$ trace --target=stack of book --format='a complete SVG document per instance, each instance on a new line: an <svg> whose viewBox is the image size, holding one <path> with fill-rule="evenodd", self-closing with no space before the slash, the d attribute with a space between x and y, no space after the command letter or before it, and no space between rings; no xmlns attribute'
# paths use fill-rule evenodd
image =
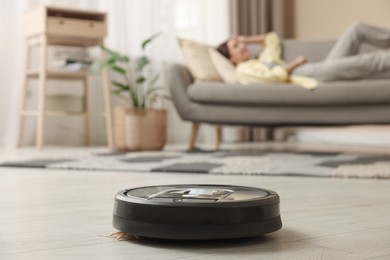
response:
<svg viewBox="0 0 390 260"><path fill-rule="evenodd" d="M51 67L54 69L67 70L76 71L83 70L87 70L92 62L92 59L88 51L82 48L73 48L66 47L62 48L58 48L54 49L53 56L51 63Z"/></svg>

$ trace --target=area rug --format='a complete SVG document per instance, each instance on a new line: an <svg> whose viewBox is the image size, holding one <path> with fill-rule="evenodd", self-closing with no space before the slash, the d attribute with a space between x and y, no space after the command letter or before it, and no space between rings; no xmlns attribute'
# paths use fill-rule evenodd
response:
<svg viewBox="0 0 390 260"><path fill-rule="evenodd" d="M367 178L390 178L390 155L370 155L335 153L308 153L286 152L277 152L258 150L228 150L230 151L208 152L201 151L197 152L171 151L159 152L143 152L127 153L115 152L95 153L84 156L50 157L37 158L21 161L1 162L0 167L26 167L73 170L118 171L131 172L157 172L212 174L235 175L257 175L290 176L340 177Z"/></svg>

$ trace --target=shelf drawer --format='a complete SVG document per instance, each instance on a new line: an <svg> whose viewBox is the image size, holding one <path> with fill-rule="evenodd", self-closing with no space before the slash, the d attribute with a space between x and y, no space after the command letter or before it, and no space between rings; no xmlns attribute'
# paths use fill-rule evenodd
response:
<svg viewBox="0 0 390 260"><path fill-rule="evenodd" d="M104 38L106 34L106 27L104 22L98 21L92 21L77 19L57 17L47 17L46 30L48 35L56 36L60 36L80 38Z"/></svg>
<svg viewBox="0 0 390 260"><path fill-rule="evenodd" d="M107 31L106 26L106 13L93 11L60 8L54 7L43 6L28 11L25 15L24 20L24 29L26 38L35 37L41 35L45 35L50 36L51 44L60 44L71 45L75 43L80 44L83 46L95 45L106 36Z"/></svg>

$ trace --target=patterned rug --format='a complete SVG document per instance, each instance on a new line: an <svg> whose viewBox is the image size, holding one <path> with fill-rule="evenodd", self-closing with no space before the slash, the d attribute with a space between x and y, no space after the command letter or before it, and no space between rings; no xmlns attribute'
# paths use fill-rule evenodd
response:
<svg viewBox="0 0 390 260"><path fill-rule="evenodd" d="M304 176L327 177L377 178L390 178L390 155L370 155L335 153L309 153L277 152L258 150L231 150L227 151L210 152L204 151L184 152L180 151L174 152L137 152L127 153L117 152L97 153L84 156L71 156L59 158L54 156L50 157L36 158L30 160L6 162L0 163L0 167L19 167L61 169L72 170L118 171L135 172L161 172L184 173L241 175Z"/></svg>

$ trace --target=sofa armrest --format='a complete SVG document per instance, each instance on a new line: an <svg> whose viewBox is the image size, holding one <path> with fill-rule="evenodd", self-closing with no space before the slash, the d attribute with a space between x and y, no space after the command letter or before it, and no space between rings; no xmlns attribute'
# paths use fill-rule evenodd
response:
<svg viewBox="0 0 390 260"><path fill-rule="evenodd" d="M185 119L185 115L189 113L191 109L190 101L189 97L187 93L187 88L193 83L193 79L190 73L185 65L178 63L170 63L165 66L165 72L166 78L168 83L172 99L178 113L182 119Z"/></svg>

